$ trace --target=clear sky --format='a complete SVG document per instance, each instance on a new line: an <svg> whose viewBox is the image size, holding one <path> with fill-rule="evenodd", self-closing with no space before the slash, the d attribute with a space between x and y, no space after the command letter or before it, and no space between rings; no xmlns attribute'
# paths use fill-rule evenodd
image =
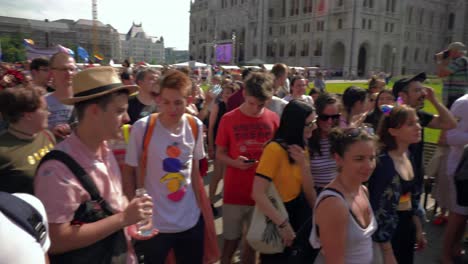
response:
<svg viewBox="0 0 468 264"><path fill-rule="evenodd" d="M121 33L127 33L133 22L138 23L142 23L143 28L147 35L159 37L163 35L165 42L165 47L174 47L180 50L188 50L189 28L189 12L191 0L98 0L98 19L105 24L110 24ZM42 20L47 19L52 20L63 19L92 19L92 0L0 0L0 16L6 16Z"/></svg>

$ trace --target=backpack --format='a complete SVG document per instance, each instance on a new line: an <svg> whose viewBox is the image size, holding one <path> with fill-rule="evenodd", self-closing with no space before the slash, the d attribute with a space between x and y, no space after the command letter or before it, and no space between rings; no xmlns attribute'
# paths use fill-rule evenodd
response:
<svg viewBox="0 0 468 264"><path fill-rule="evenodd" d="M38 166L38 170L42 164L49 160L57 160L67 166L70 171L74 174L83 187L90 195L92 199L82 203L75 212L71 225L80 225L88 223L92 223L105 218L114 214L115 212L109 204L101 197L97 188L94 182L82 167L71 157L65 152L58 150L52 150L43 157ZM95 264L122 264L126 263L127 255L127 240L123 229L121 229L103 239L96 242L86 247L54 255L50 255L50 264L76 264L80 263Z"/></svg>
<svg viewBox="0 0 468 264"><path fill-rule="evenodd" d="M20 198L6 192L0 192L0 212L1 212L25 231L35 238L38 243L43 246L46 240L47 236L47 232L43 222L43 218L41 214L32 206L28 203Z"/></svg>

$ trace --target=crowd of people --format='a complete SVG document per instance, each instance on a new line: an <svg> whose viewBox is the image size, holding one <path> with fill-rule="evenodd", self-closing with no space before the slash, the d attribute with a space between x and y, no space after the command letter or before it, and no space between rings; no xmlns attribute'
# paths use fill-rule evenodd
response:
<svg viewBox="0 0 468 264"><path fill-rule="evenodd" d="M214 75L208 88L202 90L202 79L189 68L157 70L145 67L132 68L128 62L123 69L101 66L78 70L74 59L65 53L57 53L49 59L36 59L21 71L3 64L0 97L1 127L0 138L0 194L11 193L8 199L30 206L33 217L0 199L0 240L4 246L0 251L0 263L216 263L231 264L235 253L240 247L242 263L414 263L414 250L422 250L428 242L424 230L426 214L421 202L425 175L437 177L438 193L435 197L443 209L436 219L438 224L447 222L441 262L451 264L462 252L461 242L468 217L468 205L461 204L453 176L468 144L468 122L463 115L468 112L468 62L463 43L456 42L436 56L439 76L446 77L442 102L438 100L433 89L425 84L427 77L425 73L398 79L389 88L385 80L373 75L366 88L351 85L341 94L329 93L320 71L313 83L281 63L275 64L271 71L246 69L239 73L222 73ZM426 172L423 160L423 127L443 130L439 142L438 166ZM281 241L283 250L274 253L252 246L250 232L253 221L267 221L261 240L267 245L276 235ZM216 217L223 217L222 249L218 243L214 223ZM213 168L207 194L203 182L209 158ZM436 115L422 110L426 102L434 107ZM223 209L216 207L221 182ZM272 199L271 190L278 193L278 200Z"/></svg>

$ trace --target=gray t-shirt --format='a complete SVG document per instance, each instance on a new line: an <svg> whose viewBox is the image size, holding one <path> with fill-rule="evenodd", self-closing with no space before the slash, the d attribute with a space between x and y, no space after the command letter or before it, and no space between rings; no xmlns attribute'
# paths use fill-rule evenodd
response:
<svg viewBox="0 0 468 264"><path fill-rule="evenodd" d="M46 95L46 99L48 106L48 107L50 114L48 118L48 127L49 129L53 129L56 125L61 124L65 124L63 123L69 124L71 120L73 110L73 106L71 105L66 105L61 103L53 94L54 93L50 93Z"/></svg>

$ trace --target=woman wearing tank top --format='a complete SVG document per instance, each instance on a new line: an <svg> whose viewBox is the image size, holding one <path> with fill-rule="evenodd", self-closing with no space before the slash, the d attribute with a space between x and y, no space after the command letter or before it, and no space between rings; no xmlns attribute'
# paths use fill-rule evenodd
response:
<svg viewBox="0 0 468 264"><path fill-rule="evenodd" d="M373 262L372 235L377 227L368 198L367 189L361 184L368 180L376 165L376 139L363 128L348 128L343 130L335 128L330 134L331 152L336 162L338 169L338 173L335 179L325 187L317 199L315 206L315 213L310 241L314 248L322 248L315 263L369 264Z"/></svg>
<svg viewBox="0 0 468 264"><path fill-rule="evenodd" d="M415 243L418 248L423 248L426 243L423 233L420 217L416 214L419 203L421 186L417 183L422 181L415 178L414 168L408 148L410 144L418 143L421 139L421 130L415 110L404 105L394 107L382 106L384 118L382 119L378 129L379 138L383 146L383 150L376 168L368 183L371 204L378 224L378 229L372 238L379 247L385 264L401 263L408 264L413 263Z"/></svg>

